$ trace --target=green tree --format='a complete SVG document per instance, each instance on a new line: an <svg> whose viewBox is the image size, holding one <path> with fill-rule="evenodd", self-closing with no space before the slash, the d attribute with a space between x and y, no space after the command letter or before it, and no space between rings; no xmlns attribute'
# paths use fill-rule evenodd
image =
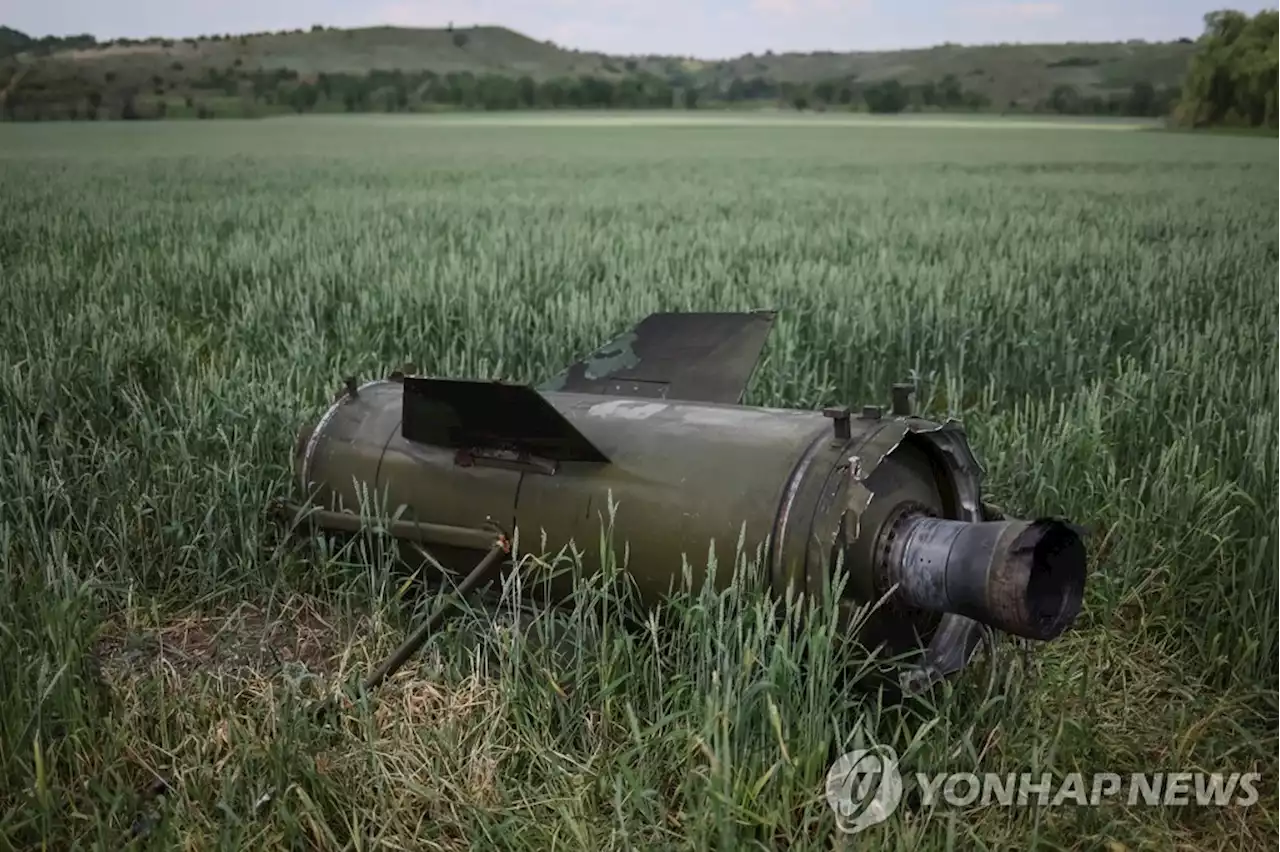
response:
<svg viewBox="0 0 1280 852"><path fill-rule="evenodd" d="M521 77L517 81L518 99L520 107L525 108L534 107L537 98L536 83L531 77L526 75Z"/></svg>
<svg viewBox="0 0 1280 852"><path fill-rule="evenodd" d="M312 110L318 99L318 88L308 83L304 83L294 88L290 94L289 99L290 106L299 114Z"/></svg>
<svg viewBox="0 0 1280 852"><path fill-rule="evenodd" d="M875 113L898 113L905 109L909 102L909 92L899 81L890 79L868 87L864 92L864 99L870 112Z"/></svg>
<svg viewBox="0 0 1280 852"><path fill-rule="evenodd" d="M1076 88L1068 84L1061 84L1054 87L1047 101L1048 108L1055 112L1062 114L1080 114L1082 107L1082 100Z"/></svg>
<svg viewBox="0 0 1280 852"><path fill-rule="evenodd" d="M1125 105L1125 110L1128 115L1137 116L1155 115L1156 93L1154 86L1147 81L1141 81L1134 84Z"/></svg>
<svg viewBox="0 0 1280 852"><path fill-rule="evenodd" d="M1226 10L1206 14L1205 30L1190 61L1180 100L1175 110L1175 120L1182 124L1192 126L1228 125L1277 126L1277 77L1280 72L1280 54L1277 47L1280 30L1280 12L1273 9L1261 11L1251 18L1240 11Z"/></svg>
<svg viewBox="0 0 1280 852"><path fill-rule="evenodd" d="M937 89L937 98L938 105L946 108L962 106L964 98L961 82L951 73L945 75L939 83Z"/></svg>

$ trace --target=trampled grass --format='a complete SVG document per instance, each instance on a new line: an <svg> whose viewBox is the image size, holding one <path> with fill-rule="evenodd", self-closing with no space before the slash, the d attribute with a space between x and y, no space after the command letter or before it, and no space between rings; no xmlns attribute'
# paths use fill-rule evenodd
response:
<svg viewBox="0 0 1280 852"><path fill-rule="evenodd" d="M887 127L441 127L357 120L0 126L0 692L0 845L17 848L597 849L602 848L1253 848L1277 836L1277 165L1272 141L1188 135ZM584 604L557 617L575 642L564 655L477 614L437 640L373 700L350 705L331 729L305 717L300 699L330 692L392 648L412 618L383 551L318 553L283 542L263 513L272 498L288 494L292 441L347 375L377 376L410 361L431 374L539 380L652 310L762 308L782 311L748 401L784 407L885 401L892 380L918 375L926 413L962 417L985 464L991 499L1013 514L1062 513L1093 529L1090 588L1078 629L1024 659L1010 653L993 679L979 668L925 700L892 707L846 684L823 612L804 630L767 619L750 581L722 598L691 593L647 629L625 632L617 612ZM913 769L1019 772L1262 771L1254 807L924 807L910 799L887 823L850 838L838 834L822 794L823 774L863 721Z"/></svg>

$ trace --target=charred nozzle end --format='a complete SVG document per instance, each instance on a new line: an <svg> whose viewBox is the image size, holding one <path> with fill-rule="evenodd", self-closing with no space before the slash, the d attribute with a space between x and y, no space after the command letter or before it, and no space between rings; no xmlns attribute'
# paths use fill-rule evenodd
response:
<svg viewBox="0 0 1280 852"><path fill-rule="evenodd" d="M1056 638L1073 624L1081 609L1085 582L1087 555L1080 530L1065 521L1048 517L1034 521L1008 520L975 523L935 518L923 513L906 513L888 531L877 575L884 590L896 585L898 598L908 606L933 612L965 615L1000 631L1044 642Z"/></svg>
<svg viewBox="0 0 1280 852"><path fill-rule="evenodd" d="M1013 540L1002 561L998 562L990 576L988 598L993 610L1003 613L1007 631L1024 637L1043 641L1056 638L1072 626L1081 611L1086 577L1087 552L1079 529L1061 519L1043 518L1025 524Z"/></svg>

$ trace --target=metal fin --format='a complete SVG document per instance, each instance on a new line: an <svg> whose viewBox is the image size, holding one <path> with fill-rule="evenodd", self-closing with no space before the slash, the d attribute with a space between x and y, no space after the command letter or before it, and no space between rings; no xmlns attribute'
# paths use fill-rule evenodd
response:
<svg viewBox="0 0 1280 852"><path fill-rule="evenodd" d="M608 458L571 424L551 403L532 387L494 382L417 377L404 377L402 437L411 442L461 450L505 450L557 461L609 462Z"/></svg>
<svg viewBox="0 0 1280 852"><path fill-rule="evenodd" d="M539 387L540 390L734 404L739 404L754 371L776 315L774 310L736 313L654 313L633 328Z"/></svg>

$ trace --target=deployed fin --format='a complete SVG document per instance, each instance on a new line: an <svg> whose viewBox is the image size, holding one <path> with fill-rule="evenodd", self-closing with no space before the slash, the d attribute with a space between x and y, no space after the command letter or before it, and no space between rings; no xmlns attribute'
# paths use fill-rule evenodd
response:
<svg viewBox="0 0 1280 852"><path fill-rule="evenodd" d="M775 316L774 310L743 313L655 313L633 328L539 387L543 390L735 404L740 402L757 363Z"/></svg>
<svg viewBox="0 0 1280 852"><path fill-rule="evenodd" d="M404 377L402 437L408 441L459 450L509 450L555 461L579 461L608 462L608 458L559 413L557 409L532 387L491 382L417 377Z"/></svg>

